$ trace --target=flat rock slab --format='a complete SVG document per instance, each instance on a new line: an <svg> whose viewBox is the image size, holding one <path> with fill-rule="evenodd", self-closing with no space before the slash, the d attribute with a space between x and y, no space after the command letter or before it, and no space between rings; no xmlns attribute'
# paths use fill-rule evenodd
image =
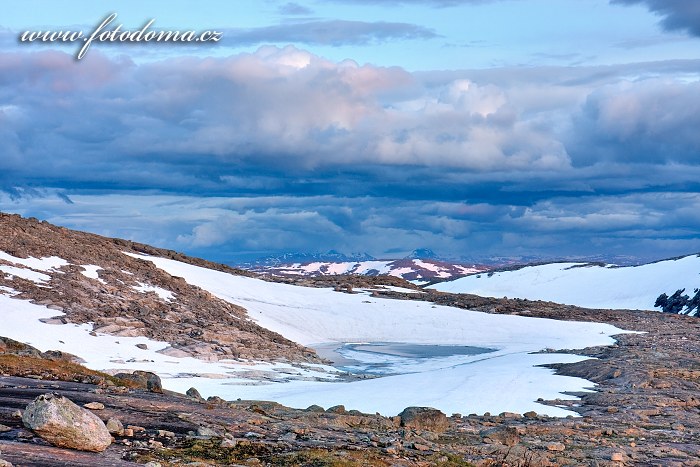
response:
<svg viewBox="0 0 700 467"><path fill-rule="evenodd" d="M135 466L140 464L120 460L120 453L113 451L100 454L83 452L58 448L51 446L44 446L32 443L20 443L0 441L0 452L2 452L2 458L17 466L46 467L120 467Z"/></svg>

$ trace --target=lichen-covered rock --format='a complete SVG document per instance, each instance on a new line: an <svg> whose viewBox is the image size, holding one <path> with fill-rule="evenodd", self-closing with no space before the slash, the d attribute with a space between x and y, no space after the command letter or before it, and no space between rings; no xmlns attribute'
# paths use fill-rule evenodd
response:
<svg viewBox="0 0 700 467"><path fill-rule="evenodd" d="M26 407L22 419L25 426L33 431L43 439L56 446L85 451L102 452L111 444L112 438L104 424L98 417L89 411L80 407L65 397L50 393L39 396Z"/></svg>
<svg viewBox="0 0 700 467"><path fill-rule="evenodd" d="M408 407L399 414L401 426L418 430L424 430L438 432L438 433L446 431L449 426L448 419L444 413L436 409L428 407Z"/></svg>

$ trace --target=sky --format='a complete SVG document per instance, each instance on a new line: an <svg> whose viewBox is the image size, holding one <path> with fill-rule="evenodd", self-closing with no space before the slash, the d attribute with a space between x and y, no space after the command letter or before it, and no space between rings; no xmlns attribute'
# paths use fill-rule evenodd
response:
<svg viewBox="0 0 700 467"><path fill-rule="evenodd" d="M400 258L416 248L429 248L444 258L477 260L498 257L654 259L700 252L700 2L689 0L475 0L186 1L120 1L116 10L106 10L101 2L25 0L4 11L0 23L0 210L36 217L62 226L149 243L222 262L236 263L285 252L367 253L378 258ZM19 40L25 32L82 31L87 37L113 12L117 16L104 29L137 32L152 21L149 31L218 32L220 41L177 43L94 41L78 60L84 41L43 43Z"/></svg>

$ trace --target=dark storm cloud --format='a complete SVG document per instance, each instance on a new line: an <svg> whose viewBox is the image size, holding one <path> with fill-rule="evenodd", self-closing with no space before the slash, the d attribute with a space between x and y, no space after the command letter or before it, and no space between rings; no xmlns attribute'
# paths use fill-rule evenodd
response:
<svg viewBox="0 0 700 467"><path fill-rule="evenodd" d="M609 160L632 163L687 164L697 164L700 151L700 134L697 130L700 126L700 82L682 82L659 79L650 79L639 82L625 82L601 87L590 95L576 118L574 142L571 152L578 163L585 164L591 161Z"/></svg>
<svg viewBox="0 0 700 467"><path fill-rule="evenodd" d="M638 4L645 5L652 12L662 17L661 24L664 29L668 31L679 30L687 32L695 36L700 36L700 3L694 0L611 0L611 4L618 4L633 5Z"/></svg>

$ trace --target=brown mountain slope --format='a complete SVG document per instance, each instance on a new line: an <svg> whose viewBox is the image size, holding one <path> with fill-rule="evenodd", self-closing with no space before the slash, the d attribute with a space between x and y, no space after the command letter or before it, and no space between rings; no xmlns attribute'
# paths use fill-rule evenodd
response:
<svg viewBox="0 0 700 467"><path fill-rule="evenodd" d="M178 253L124 240L112 239L55 226L46 222L0 213L0 251L19 258L58 256L71 264L49 271L38 271L51 277L43 284L0 272L0 285L20 293L14 297L45 305L65 313L60 320L76 323L94 323L94 331L125 336L144 336L172 343L172 355L189 355L205 359L236 358L316 362L321 361L313 351L290 341L280 335L259 326L249 319L243 308L230 304L155 267L152 263L128 256L124 252L153 254L236 274L251 275L251 273L187 257ZM139 292L135 287L144 286L164 289L175 295L173 300L163 299L153 292ZM98 279L86 277L84 265L99 266ZM0 259L0 265L13 266L13 262Z"/></svg>

